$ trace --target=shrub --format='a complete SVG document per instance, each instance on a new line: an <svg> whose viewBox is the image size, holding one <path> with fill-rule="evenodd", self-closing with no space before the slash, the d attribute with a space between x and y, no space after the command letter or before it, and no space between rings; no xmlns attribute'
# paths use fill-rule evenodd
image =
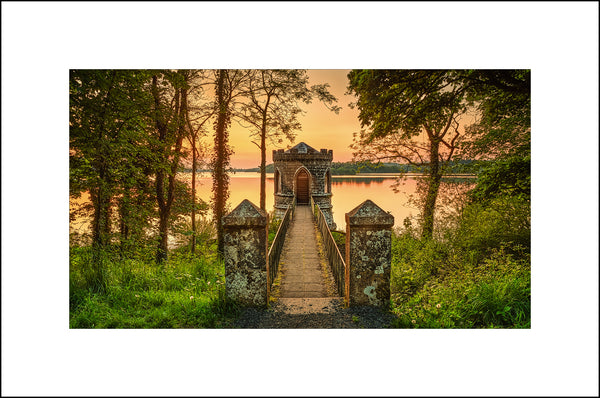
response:
<svg viewBox="0 0 600 398"><path fill-rule="evenodd" d="M530 203L514 197L502 196L485 203L471 203L464 209L457 229L448 233L448 239L456 248L470 254L473 261L478 262L489 256L493 251L505 247L514 255L520 255L523 251L528 252L530 245Z"/></svg>
<svg viewBox="0 0 600 398"><path fill-rule="evenodd" d="M391 279L392 291L404 295L411 295L424 286L425 283L433 277L445 272L448 267L448 262L449 254L447 246L434 240L421 240L409 234L403 234L398 237L394 236L392 242L392 268Z"/></svg>
<svg viewBox="0 0 600 398"><path fill-rule="evenodd" d="M417 292L409 296L396 295L394 312L398 314L395 326L406 328L497 328L530 328L530 273L529 258L517 260L501 248L479 265L451 269L444 277L429 278Z"/></svg>

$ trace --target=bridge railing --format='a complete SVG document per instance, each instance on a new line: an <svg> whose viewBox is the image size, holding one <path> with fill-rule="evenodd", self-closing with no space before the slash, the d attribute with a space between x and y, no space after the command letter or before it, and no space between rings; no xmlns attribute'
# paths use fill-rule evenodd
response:
<svg viewBox="0 0 600 398"><path fill-rule="evenodd" d="M277 275L279 266L279 262L284 243L288 228L294 212L296 204L296 200L294 197L293 203L289 205L279 226L268 253L269 277L268 286L270 288Z"/></svg>
<svg viewBox="0 0 600 398"><path fill-rule="evenodd" d="M329 228L325 217L319 206L315 204L311 196L311 207L313 210L317 224L324 242L325 250L340 296L344 297L347 299L345 291L345 287L346 265L343 257L333 237Z"/></svg>

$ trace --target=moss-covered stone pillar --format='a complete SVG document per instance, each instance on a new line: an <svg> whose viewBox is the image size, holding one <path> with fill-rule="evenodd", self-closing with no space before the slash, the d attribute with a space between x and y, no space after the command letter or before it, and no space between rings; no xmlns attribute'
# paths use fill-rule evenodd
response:
<svg viewBox="0 0 600 398"><path fill-rule="evenodd" d="M246 306L267 306L267 251L268 217L266 213L246 199L245 199L230 213L222 218L224 233L224 251L223 255L225 267L226 287L226 296Z"/></svg>
<svg viewBox="0 0 600 398"><path fill-rule="evenodd" d="M392 227L394 223L394 217L383 210L370 200L367 200L345 215L346 221L346 263L347 267L346 284L346 293L350 305L365 305L382 306L387 305L390 299L391 247Z"/></svg>

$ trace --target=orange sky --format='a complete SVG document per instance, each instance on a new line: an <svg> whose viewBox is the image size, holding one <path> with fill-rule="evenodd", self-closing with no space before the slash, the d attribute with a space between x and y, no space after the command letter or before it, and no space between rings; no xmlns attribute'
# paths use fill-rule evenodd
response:
<svg viewBox="0 0 600 398"><path fill-rule="evenodd" d="M310 85L315 84L329 83L331 93L337 97L338 105L343 108L337 115L326 108L321 102L317 101L302 107L307 112L299 118L303 129L296 134L295 144L303 141L318 150L324 148L333 150L334 161L351 161L352 155L349 146L352 142L352 134L359 131L358 110L347 107L353 97L345 95L347 84L347 74L349 70L332 69L328 70L307 70L310 78ZM257 146L250 142L248 132L236 122L232 122L230 132L230 143L233 147L235 153L231 156L231 165L235 168L248 168L257 167L260 163L260 152ZM267 146L267 164L272 163L272 150L278 148L271 146ZM289 142L284 142L280 148L285 148L289 147Z"/></svg>

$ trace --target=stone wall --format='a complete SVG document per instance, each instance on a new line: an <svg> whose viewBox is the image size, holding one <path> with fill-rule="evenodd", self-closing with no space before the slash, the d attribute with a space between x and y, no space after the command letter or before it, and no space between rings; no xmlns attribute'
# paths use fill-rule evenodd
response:
<svg viewBox="0 0 600 398"><path fill-rule="evenodd" d="M266 213L246 199L230 213L222 218L224 233L224 250L223 257L225 265L226 289L226 296L241 304L248 306L266 306L268 293L267 286L267 260L268 218Z"/></svg>
<svg viewBox="0 0 600 398"><path fill-rule="evenodd" d="M311 149L315 152L299 153L294 147L288 151L278 150L273 150L273 158L275 174L278 172L281 179L280 185L275 176L274 203L274 213L275 217L281 218L287 208L293 201L296 190L296 177L299 170L303 168L309 172L310 179L309 190L315 201L321 208L331 230L337 228L333 222L331 199L332 195L331 190L331 175L328 183L327 178L327 174L331 167L333 156L333 150L322 149L318 151ZM278 190L278 185L282 188Z"/></svg>

